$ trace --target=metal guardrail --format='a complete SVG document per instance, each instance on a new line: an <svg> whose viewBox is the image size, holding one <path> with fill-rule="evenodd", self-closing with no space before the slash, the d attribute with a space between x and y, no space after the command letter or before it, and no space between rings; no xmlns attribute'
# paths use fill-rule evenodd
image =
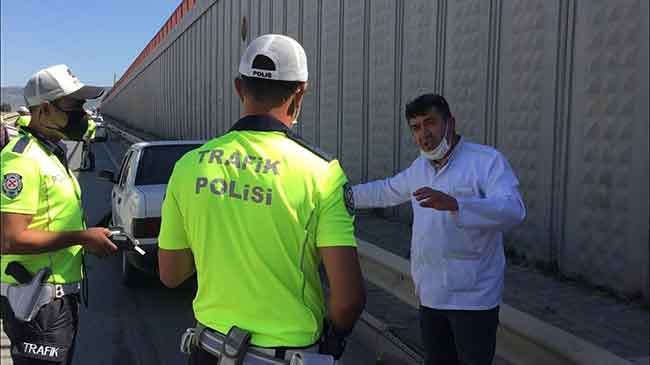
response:
<svg viewBox="0 0 650 365"><path fill-rule="evenodd" d="M0 115L0 123L3 124L10 137L11 138L15 137L18 133L18 131L15 125L15 121L17 120L20 115L18 113L12 112L11 113L7 113Z"/></svg>
<svg viewBox="0 0 650 365"><path fill-rule="evenodd" d="M110 124L105 124L106 128L107 128L118 135L123 138L127 141L131 143L135 143L144 142L145 140L140 138L121 129L120 129L113 125L109 123Z"/></svg>
<svg viewBox="0 0 650 365"><path fill-rule="evenodd" d="M510 362L517 364L545 365L552 364L631 365L632 363L608 351L514 308L506 304L502 304L500 308L500 327L497 337L497 355ZM415 294L414 286L410 272L410 264L407 260L358 238L358 250L365 278L415 308L419 307L419 301Z"/></svg>
<svg viewBox="0 0 650 365"><path fill-rule="evenodd" d="M12 123L8 121L17 119L20 115L16 112L10 112L4 113L3 111L3 114L0 114L0 122L5 123Z"/></svg>

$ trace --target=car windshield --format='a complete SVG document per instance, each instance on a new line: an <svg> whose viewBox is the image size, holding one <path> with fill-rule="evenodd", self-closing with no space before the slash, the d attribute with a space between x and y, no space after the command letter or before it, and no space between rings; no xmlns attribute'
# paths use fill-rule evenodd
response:
<svg viewBox="0 0 650 365"><path fill-rule="evenodd" d="M167 184L175 164L184 154L193 149L200 147L200 144L186 144L182 145L172 145L154 146L146 147L143 151L142 156L140 160L136 178L135 185L146 185Z"/></svg>

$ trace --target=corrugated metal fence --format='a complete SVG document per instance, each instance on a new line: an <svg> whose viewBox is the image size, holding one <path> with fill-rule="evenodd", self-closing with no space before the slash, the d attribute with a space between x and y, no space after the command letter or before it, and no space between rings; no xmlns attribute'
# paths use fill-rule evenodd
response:
<svg viewBox="0 0 650 365"><path fill-rule="evenodd" d="M437 0L250 0L232 1L197 0L178 21L121 81L101 107L104 113L165 138L208 138L225 132L238 118L240 107L232 85L240 56L249 41L261 33L288 33L303 43L310 62L310 86L299 122L302 135L340 158L351 181L358 182L389 176L408 166L417 155L403 116L404 103L424 92L441 92L448 98L462 134L480 142L494 145L508 156L519 177L530 215L525 224L510 235L509 246L529 259L557 267L562 272L629 293L649 293L649 111L648 0ZM410 213L403 208L399 213L407 218Z"/></svg>

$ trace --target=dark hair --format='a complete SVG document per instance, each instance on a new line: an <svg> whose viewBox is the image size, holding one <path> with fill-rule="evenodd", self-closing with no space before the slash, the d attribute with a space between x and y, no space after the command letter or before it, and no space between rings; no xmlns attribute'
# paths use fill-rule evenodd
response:
<svg viewBox="0 0 650 365"><path fill-rule="evenodd" d="M443 96L436 94L423 94L406 104L405 113L407 121L417 116L421 116L429 112L434 108L445 119L451 118L451 113L449 105Z"/></svg>
<svg viewBox="0 0 650 365"><path fill-rule="evenodd" d="M252 97L258 102L270 108L277 107L286 101L296 90L302 83L298 81L284 81L260 78L252 77L241 75L242 85L244 93ZM263 70L275 70L275 64L270 58L262 55L255 56L252 66L253 68Z"/></svg>

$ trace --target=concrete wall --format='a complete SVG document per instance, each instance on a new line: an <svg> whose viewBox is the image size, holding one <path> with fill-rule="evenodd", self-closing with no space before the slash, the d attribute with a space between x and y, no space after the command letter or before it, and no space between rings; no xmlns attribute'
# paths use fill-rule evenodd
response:
<svg viewBox="0 0 650 365"><path fill-rule="evenodd" d="M167 138L209 138L225 132L237 119L241 108L232 86L240 56L249 41L260 34L272 32L289 34L303 43L309 59L310 85L298 126L303 136L339 157L351 181L360 182L389 176L408 166L417 155L403 117L404 103L424 92L441 92L448 98L462 134L478 142L494 145L506 154L519 177L529 213L526 223L509 235L509 246L529 259L555 266L562 272L625 292L649 294L649 178L648 1L644 0L400 0L252 0L230 1L199 0L153 54L103 104L104 112L131 125ZM248 37L242 41L241 18L246 16ZM408 219L410 209L402 207L396 213Z"/></svg>

